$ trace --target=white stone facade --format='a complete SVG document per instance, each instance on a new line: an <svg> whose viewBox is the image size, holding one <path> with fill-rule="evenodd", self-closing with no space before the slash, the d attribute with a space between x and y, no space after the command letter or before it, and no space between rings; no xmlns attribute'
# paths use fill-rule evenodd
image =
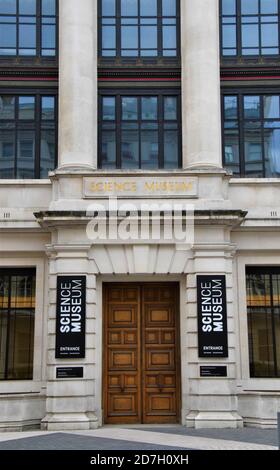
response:
<svg viewBox="0 0 280 470"><path fill-rule="evenodd" d="M0 382L0 430L12 430L38 426L48 430L75 429L92 429L103 425L102 387L102 283L107 282L163 282L174 281L180 283L181 393L182 399L181 424L191 427L238 427L247 426L274 427L280 406L280 379L251 379L249 371L248 335L246 304L245 265L280 265L279 227L280 223L280 181L276 179L233 179L222 167L219 58L219 27L218 0L182 0L182 49L183 169L174 171L134 172L119 171L111 172L97 170L97 0L60 0L59 168L50 175L50 180L34 181L24 180L0 180L0 267L36 266L36 295L34 377L32 381L16 382ZM195 237L193 246L184 251L177 251L175 241L160 245L155 242L107 242L103 244L91 243L86 234L88 206L95 200L84 197L84 178L108 177L113 180L121 176L130 180L160 177L170 181L175 177L197 178L198 194L187 200L195 209ZM206 360L198 357L196 284L196 274L226 274L227 285L229 358L225 359ZM60 360L55 358L56 276L79 274L87 276L86 358L79 360ZM200 378L199 366L212 364L227 365L228 378ZM84 379L56 379L56 366L84 366ZM153 201L186 201L183 197L175 198L171 193ZM138 196L125 201L139 203L146 198ZM105 196L98 201L108 202Z"/></svg>

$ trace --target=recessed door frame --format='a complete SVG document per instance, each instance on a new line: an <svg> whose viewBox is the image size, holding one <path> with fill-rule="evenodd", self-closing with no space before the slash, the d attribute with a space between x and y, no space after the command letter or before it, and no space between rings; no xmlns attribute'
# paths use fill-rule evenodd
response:
<svg viewBox="0 0 280 470"><path fill-rule="evenodd" d="M176 397L177 423L181 422L181 409L182 401L181 378L182 369L181 352L181 303L181 288L180 281L172 280L142 281L133 281L127 282L127 280L121 281L116 281L114 278L114 282L108 280L102 282L102 344L102 351L101 390L103 417L102 422L104 422L105 416L104 407L105 409L105 401L107 398L108 388L106 382L108 378L107 375L108 370L106 360L107 362L107 354L105 354L105 344L106 346L105 335L107 334L106 323L105 319L107 304L105 300L105 291L106 287L111 286L113 287L129 285L136 287L140 287L140 294L139 299L140 305L138 306L141 317L143 314L143 308L144 304L143 299L143 291L142 287L147 285L156 287L164 285L177 287L175 313L175 322L176 339L175 343L176 385ZM142 318L139 322L140 336L141 340L138 346L141 356L140 363L142 363L145 352L143 334L143 330ZM144 406L144 394L143 377L141 373L140 407L141 409L141 422L143 422ZM159 421L159 425L163 423L163 421Z"/></svg>

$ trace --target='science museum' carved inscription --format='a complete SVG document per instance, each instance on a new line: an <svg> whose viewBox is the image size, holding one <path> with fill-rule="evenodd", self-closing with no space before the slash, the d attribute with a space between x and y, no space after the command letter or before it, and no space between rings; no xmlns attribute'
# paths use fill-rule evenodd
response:
<svg viewBox="0 0 280 470"><path fill-rule="evenodd" d="M106 178L108 177L88 178L84 178L84 198L98 198L114 196L117 197L134 197L138 198L147 196L149 197L163 197L161 196L192 198L197 197L198 193L198 182L197 178L181 177L176 176L172 178L161 177L157 178L150 177L146 178L140 177L136 178L124 177Z"/></svg>

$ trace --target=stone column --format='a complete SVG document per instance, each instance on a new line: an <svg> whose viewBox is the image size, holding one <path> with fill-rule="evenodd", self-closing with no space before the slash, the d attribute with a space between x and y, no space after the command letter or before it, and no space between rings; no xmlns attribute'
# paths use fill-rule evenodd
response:
<svg viewBox="0 0 280 470"><path fill-rule="evenodd" d="M97 0L60 0L59 47L59 169L76 168L92 169L97 167Z"/></svg>
<svg viewBox="0 0 280 470"><path fill-rule="evenodd" d="M181 36L182 52L182 105L183 167L188 168L222 168L221 132L220 91L219 33L219 0L181 0L181 18L182 32Z"/></svg>

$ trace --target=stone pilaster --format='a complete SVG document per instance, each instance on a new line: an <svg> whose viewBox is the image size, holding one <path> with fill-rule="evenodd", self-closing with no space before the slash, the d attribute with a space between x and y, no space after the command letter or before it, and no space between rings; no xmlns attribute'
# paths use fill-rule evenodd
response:
<svg viewBox="0 0 280 470"><path fill-rule="evenodd" d="M182 49L182 104L183 114L182 118L183 154L183 168L222 168L221 133L220 90L219 34L219 0L181 0L181 13L182 35L181 39Z"/></svg>
<svg viewBox="0 0 280 470"><path fill-rule="evenodd" d="M97 0L60 0L59 43L59 168L67 170L73 168L85 169L96 168L97 164Z"/></svg>
<svg viewBox="0 0 280 470"><path fill-rule="evenodd" d="M187 328L188 386L189 390L188 403L188 410L186 418L187 427L204 428L235 428L243 426L243 422L238 413L238 402L236 384L236 330L233 297L233 265L234 247L227 243L204 244L194 245L191 272L187 278L186 298ZM227 307L228 329L229 358L198 358L198 338L196 284L196 279L199 274L203 275L222 274L226 276L227 290ZM200 378L200 369L201 365L222 365L227 367L227 378ZM220 228L217 232L217 240L221 234Z"/></svg>
<svg viewBox="0 0 280 470"><path fill-rule="evenodd" d="M46 415L42 421L41 428L47 430L85 430L97 427L99 421L95 411L96 407L96 340L96 277L88 257L89 246L84 245L78 246L64 245L52 246L48 247L49 263L49 294L48 327L47 368ZM86 359L55 359L56 309L56 297L57 275L87 275L86 306ZM84 367L84 377L76 379L56 379L56 367Z"/></svg>

